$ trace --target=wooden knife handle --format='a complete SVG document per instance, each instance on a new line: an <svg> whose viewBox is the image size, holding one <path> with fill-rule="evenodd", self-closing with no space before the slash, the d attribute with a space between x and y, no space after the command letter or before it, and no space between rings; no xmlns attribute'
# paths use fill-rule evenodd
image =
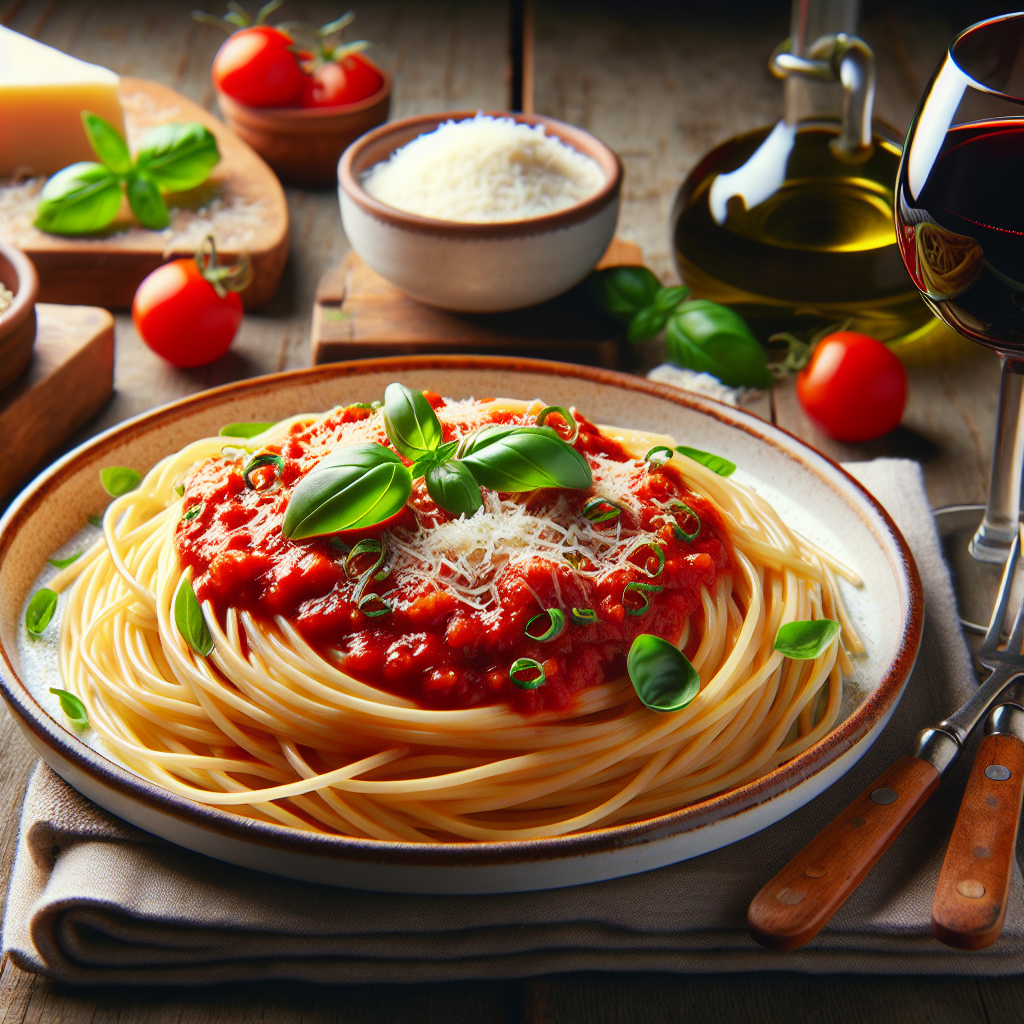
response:
<svg viewBox="0 0 1024 1024"><path fill-rule="evenodd" d="M983 949L997 940L1001 932L1006 909L1024 788L1024 744L1018 736L1007 733L985 735L977 754L945 857L932 907L932 930L936 938L947 945L970 950Z"/></svg>
<svg viewBox="0 0 1024 1024"><path fill-rule="evenodd" d="M799 947L814 937L842 905L936 787L941 774L931 763L910 755L899 760L875 780L862 793L756 894L748 909L748 925L753 939L770 948L784 950Z"/></svg>

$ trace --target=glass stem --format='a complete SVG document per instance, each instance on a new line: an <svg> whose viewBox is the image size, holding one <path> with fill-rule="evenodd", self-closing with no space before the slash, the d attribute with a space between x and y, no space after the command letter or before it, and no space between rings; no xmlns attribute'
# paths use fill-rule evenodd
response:
<svg viewBox="0 0 1024 1024"><path fill-rule="evenodd" d="M993 453L989 497L984 518L970 544L970 552L976 560L992 563L1005 563L1019 524L1021 503L1022 465L1024 461L1024 449L1020 418L1024 363L1001 356L1001 377Z"/></svg>

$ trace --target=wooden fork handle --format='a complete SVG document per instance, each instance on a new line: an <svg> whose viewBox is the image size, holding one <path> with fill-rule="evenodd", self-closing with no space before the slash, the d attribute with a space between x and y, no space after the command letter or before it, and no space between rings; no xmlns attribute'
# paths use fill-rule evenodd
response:
<svg viewBox="0 0 1024 1024"><path fill-rule="evenodd" d="M983 949L996 941L1001 933L1006 910L1024 789L1024 710L1012 705L1004 705L994 711L988 726L1017 726L984 736L977 754L942 867L932 909L932 930L936 938L947 945L970 950Z"/></svg>
<svg viewBox="0 0 1024 1024"><path fill-rule="evenodd" d="M784 950L799 947L814 937L842 905L936 787L941 774L931 763L910 755L899 760L875 780L855 800L756 894L748 909L748 925L753 939L770 948Z"/></svg>

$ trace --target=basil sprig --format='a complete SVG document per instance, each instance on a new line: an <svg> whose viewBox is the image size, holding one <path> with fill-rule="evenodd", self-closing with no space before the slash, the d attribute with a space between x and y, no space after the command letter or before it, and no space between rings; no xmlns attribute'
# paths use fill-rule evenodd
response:
<svg viewBox="0 0 1024 1024"><path fill-rule="evenodd" d="M428 493L438 506L456 515L472 515L482 506L481 487L508 492L524 492L546 487L585 489L593 484L588 461L549 426L490 425L473 432L461 441L442 443L443 432L433 408L422 393L393 382L386 390L382 414L388 438L399 454L376 442L337 448L302 479L293 492L286 509L282 529L284 536L297 540L377 525L399 512L411 495L413 480L424 476ZM555 411L562 416L575 436L579 429L569 410L549 408L542 411L541 418ZM413 463L408 468L400 456Z"/></svg>
<svg viewBox="0 0 1024 1024"><path fill-rule="evenodd" d="M708 372L729 386L767 388L772 381L765 352L743 319L731 309L705 299L690 300L690 290L684 286L663 287L652 272L641 266L621 266L594 272L588 280L590 293L600 308L626 325L627 341L635 344L651 339L664 330L667 355L670 362L699 372Z"/></svg>
<svg viewBox="0 0 1024 1024"><path fill-rule="evenodd" d="M831 644L841 631L839 622L829 619L818 619L791 622L782 625L777 632L774 649L787 657L797 660L812 660L820 656Z"/></svg>
<svg viewBox="0 0 1024 1024"><path fill-rule="evenodd" d="M134 162L123 138L113 125L90 111L82 111L81 116L86 134L99 162L85 161L72 164L52 176L41 190L34 225L50 233L65 235L89 234L103 229L115 219L121 206L122 194L126 195L130 208L143 227L161 231L169 225L169 212L162 194L190 189L202 183L220 159L216 138L199 122L163 124L154 127L145 137Z"/></svg>
<svg viewBox="0 0 1024 1024"><path fill-rule="evenodd" d="M80 730L90 727L86 707L78 696L65 689L50 687L48 692L57 696L63 712L73 727Z"/></svg>
<svg viewBox="0 0 1024 1024"><path fill-rule="evenodd" d="M661 638L650 634L640 634L633 642L627 657L627 672L637 694L642 703L651 710L662 712L675 712L683 709L698 695L700 683L697 671L682 652L676 646Z"/></svg>

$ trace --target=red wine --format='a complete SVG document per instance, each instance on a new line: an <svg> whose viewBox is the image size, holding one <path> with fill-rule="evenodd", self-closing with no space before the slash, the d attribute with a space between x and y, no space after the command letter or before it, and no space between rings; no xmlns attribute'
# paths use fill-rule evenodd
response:
<svg viewBox="0 0 1024 1024"><path fill-rule="evenodd" d="M909 154L905 154L900 169L895 216L899 245L906 267L931 308L954 329L979 342L999 349L1024 351L1024 118L1002 118L950 127L918 197L913 199L908 180Z"/></svg>

